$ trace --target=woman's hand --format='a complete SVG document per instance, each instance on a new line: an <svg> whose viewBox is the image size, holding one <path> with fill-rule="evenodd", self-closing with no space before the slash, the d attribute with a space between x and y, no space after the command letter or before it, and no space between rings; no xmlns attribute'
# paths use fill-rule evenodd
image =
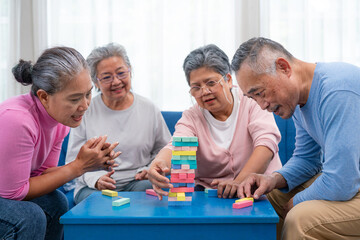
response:
<svg viewBox="0 0 360 240"><path fill-rule="evenodd" d="M104 175L99 178L95 185L95 188L98 190L103 190L108 189L112 190L116 188L115 183L116 185L116 181L110 177L113 175L115 171L116 170L113 170Z"/></svg>
<svg viewBox="0 0 360 240"><path fill-rule="evenodd" d="M169 168L166 164L166 160L164 160L160 158L155 158L150 166L148 173L148 178L153 185L154 192L155 191L158 195L158 196L161 201L163 195L167 196L168 192L162 190L162 188L173 188L173 185L170 184L170 180L164 176L171 171L170 170Z"/></svg>
<svg viewBox="0 0 360 240"><path fill-rule="evenodd" d="M119 144L118 142L111 144L105 142L108 136L101 136L103 137L89 139L81 148L74 162L77 166L79 172L79 176L86 172L90 171L101 170L107 170L111 171L113 167L117 166L114 159L118 157L122 152L114 152L113 149Z"/></svg>
<svg viewBox="0 0 360 240"><path fill-rule="evenodd" d="M148 178L148 171L146 170L142 170L142 171L137 173L135 176L135 180L147 180Z"/></svg>

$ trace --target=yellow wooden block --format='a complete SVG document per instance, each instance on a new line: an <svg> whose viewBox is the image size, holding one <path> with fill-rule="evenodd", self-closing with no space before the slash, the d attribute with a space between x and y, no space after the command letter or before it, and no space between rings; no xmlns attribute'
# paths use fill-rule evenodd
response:
<svg viewBox="0 0 360 240"><path fill-rule="evenodd" d="M169 194L168 197L177 197L177 193L174 193L169 190Z"/></svg>
<svg viewBox="0 0 360 240"><path fill-rule="evenodd" d="M251 197L247 197L249 198L244 198L236 200L235 203L247 200L253 201L254 203L254 199Z"/></svg>
<svg viewBox="0 0 360 240"><path fill-rule="evenodd" d="M177 196L177 201L185 201L186 197L185 199L185 196Z"/></svg>
<svg viewBox="0 0 360 240"><path fill-rule="evenodd" d="M184 192L180 192L176 194L178 195L176 196L181 197L185 197L185 193Z"/></svg>
<svg viewBox="0 0 360 240"><path fill-rule="evenodd" d="M174 151L173 149L172 154L173 155L187 155L196 156L196 151Z"/></svg>
<svg viewBox="0 0 360 240"><path fill-rule="evenodd" d="M114 197L118 196L118 192L110 190L102 190L102 194L107 196Z"/></svg>

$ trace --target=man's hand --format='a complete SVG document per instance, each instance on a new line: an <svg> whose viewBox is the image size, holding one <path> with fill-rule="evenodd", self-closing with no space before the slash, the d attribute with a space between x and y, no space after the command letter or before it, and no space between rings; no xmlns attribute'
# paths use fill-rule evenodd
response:
<svg viewBox="0 0 360 240"><path fill-rule="evenodd" d="M251 174L242 182L238 188L237 194L239 198L249 197L253 197L254 199L258 199L261 195L266 194L270 192L274 189L283 186L284 179L279 173L274 173L271 175L258 174L252 173L254 174Z"/></svg>

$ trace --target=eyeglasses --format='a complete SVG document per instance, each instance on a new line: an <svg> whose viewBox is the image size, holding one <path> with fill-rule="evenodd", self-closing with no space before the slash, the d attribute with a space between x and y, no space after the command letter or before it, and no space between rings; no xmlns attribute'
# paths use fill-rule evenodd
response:
<svg viewBox="0 0 360 240"><path fill-rule="evenodd" d="M114 75L110 74L108 74L99 79L98 77L97 80L104 84L108 84L112 83L114 79ZM130 73L130 68L129 70L123 71L122 71L115 73L115 77L119 80L122 80L128 77Z"/></svg>
<svg viewBox="0 0 360 240"><path fill-rule="evenodd" d="M211 93L214 91L218 84L222 81L224 76L223 76L217 81L211 80L205 83L205 85L201 87L199 86L192 86L189 91L189 92L192 96L196 98L200 98L202 95L202 89L205 88Z"/></svg>

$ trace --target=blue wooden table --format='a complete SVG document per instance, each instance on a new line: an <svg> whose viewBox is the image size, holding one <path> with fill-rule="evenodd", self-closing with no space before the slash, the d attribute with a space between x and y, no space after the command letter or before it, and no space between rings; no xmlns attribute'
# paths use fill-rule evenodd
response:
<svg viewBox="0 0 360 240"><path fill-rule="evenodd" d="M192 205L179 207L168 206L166 196L161 202L155 196L147 195L143 192L120 192L120 196L130 198L130 204L117 207L112 206L112 197L104 196L98 191L77 205L61 217L60 222L64 224L65 240L74 239L165 239L173 240L180 239L182 240L206 238L206 240L217 239L217 240L234 239L258 239L267 240L276 239L276 224L279 220L276 213L266 198L254 202L253 206L241 209L233 209L232 204L236 199L222 199L211 197L207 197L204 192L194 192Z"/></svg>

